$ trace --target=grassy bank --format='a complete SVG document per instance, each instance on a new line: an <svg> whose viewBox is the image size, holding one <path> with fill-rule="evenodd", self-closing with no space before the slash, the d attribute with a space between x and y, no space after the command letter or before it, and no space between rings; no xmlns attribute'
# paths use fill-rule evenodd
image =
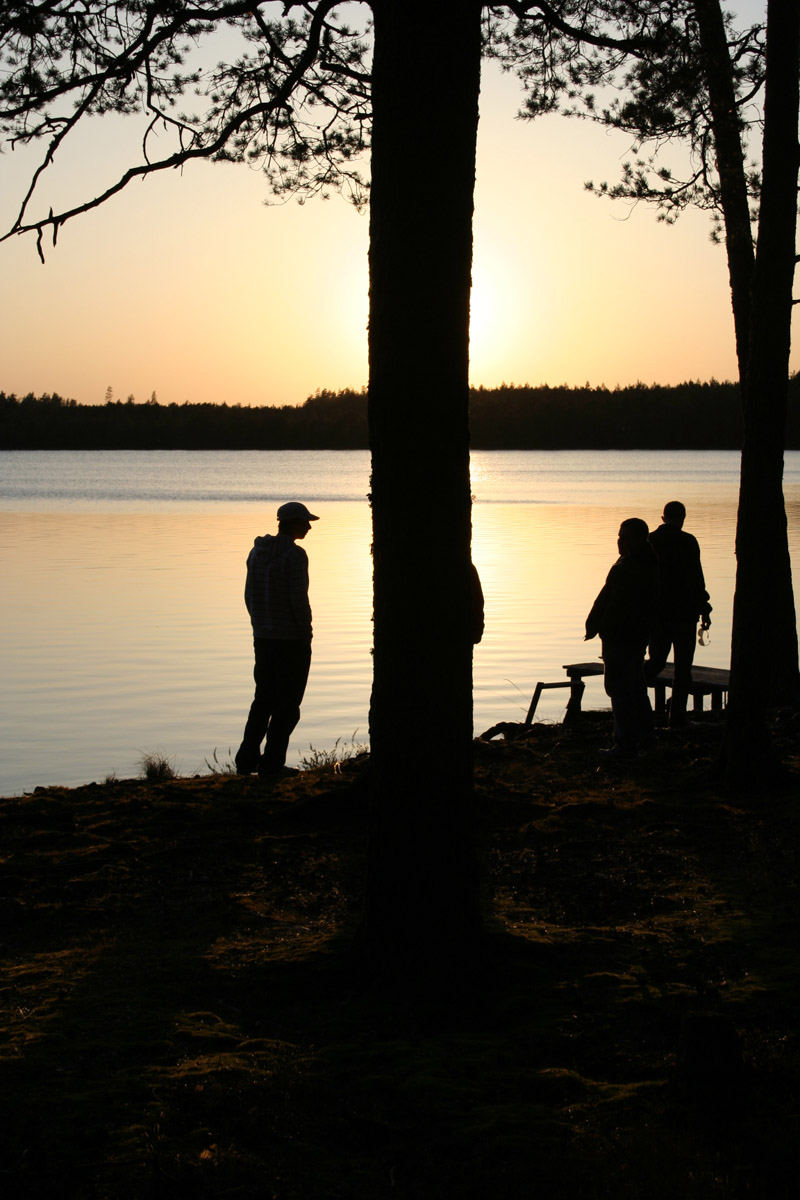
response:
<svg viewBox="0 0 800 1200"><path fill-rule="evenodd" d="M596 752L608 733L608 716L590 715L574 730L542 725L514 740L475 744L488 912L484 968L472 987L426 1001L357 977L347 947L358 918L365 841L357 762L270 784L228 776L55 788L0 802L3 1020L0 1185L5 1196L346 1198L407 1197L786 1197L795 1194L800 1155L798 882L797 719L786 717L777 728L796 783L779 797L730 798L708 781L720 727L709 714L624 773L597 771ZM413 787L413 756L398 763Z"/></svg>

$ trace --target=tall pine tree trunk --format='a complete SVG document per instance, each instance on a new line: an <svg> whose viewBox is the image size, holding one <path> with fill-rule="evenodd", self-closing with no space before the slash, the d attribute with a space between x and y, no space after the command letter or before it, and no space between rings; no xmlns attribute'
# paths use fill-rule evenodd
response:
<svg viewBox="0 0 800 1200"><path fill-rule="evenodd" d="M755 262L745 164L733 69L720 0L693 0L711 115L715 155L720 179L720 199L723 215L734 321L737 356L740 378L744 376L749 352L751 289Z"/></svg>
<svg viewBox="0 0 800 1200"><path fill-rule="evenodd" d="M471 530L468 409L468 337L473 201L481 57L480 3L423 5L417 30L404 0L374 0L372 178L370 231L369 412L374 579L374 678L370 717L371 833L363 939L368 948L403 973L461 961L469 955L479 928L478 884L473 831L472 738L472 658L469 573Z"/></svg>
<svg viewBox="0 0 800 1200"><path fill-rule="evenodd" d="M772 767L766 721L769 703L798 697L798 647L784 500L782 487L797 216L798 148L798 81L800 74L800 5L782 0L769 0L762 192L752 296L748 361L742 384L744 412L744 435L736 542L737 570L733 624L730 696L722 761L727 779L736 785L754 786L766 780Z"/></svg>

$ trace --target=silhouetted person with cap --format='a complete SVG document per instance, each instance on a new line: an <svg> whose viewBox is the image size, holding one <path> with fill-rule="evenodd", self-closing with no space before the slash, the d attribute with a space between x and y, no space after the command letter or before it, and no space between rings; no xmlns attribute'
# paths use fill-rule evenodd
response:
<svg viewBox="0 0 800 1200"><path fill-rule="evenodd" d="M640 518L630 518L622 522L618 536L619 557L612 567L586 621L586 641L599 634L601 639L605 690L611 701L614 718L614 747L600 753L609 760L632 760L654 740L653 719L643 669L644 656L655 624L658 592L658 573L656 555L648 540L648 525Z"/></svg>
<svg viewBox="0 0 800 1200"><path fill-rule="evenodd" d="M665 504L661 525L650 534L650 543L658 556L660 591L657 628L651 641L645 671L648 682L652 682L664 667L671 649L673 653L674 677L669 713L669 725L674 728L686 723L687 702L692 677L691 673L699 619L703 630L709 629L711 608L702 570L699 545L695 537L682 529L687 511L679 500Z"/></svg>
<svg viewBox="0 0 800 1200"><path fill-rule="evenodd" d="M310 668L312 631L311 612L308 596L308 560L305 550L295 543L306 536L317 517L300 502L287 502L277 510L278 534L257 537L248 557L245 600L253 628L255 661L254 671L255 693L235 763L240 775L256 772L263 777L290 771L285 765L289 739L299 720L300 708ZM265 738L263 754L260 745Z"/></svg>

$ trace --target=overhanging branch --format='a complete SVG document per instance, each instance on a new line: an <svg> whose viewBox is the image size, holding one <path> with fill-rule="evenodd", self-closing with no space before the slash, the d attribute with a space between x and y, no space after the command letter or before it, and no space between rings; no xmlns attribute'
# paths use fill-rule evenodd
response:
<svg viewBox="0 0 800 1200"><path fill-rule="evenodd" d="M178 34L188 21L195 24L253 14L254 5L243 0L234 4L222 4L213 9L183 9L170 24L152 34L152 18L147 26L149 33L141 29L133 44L133 61L128 51L118 56L105 72L96 73L87 91L87 77L72 78L69 88L49 89L47 97L56 98L80 87L84 94L79 105L69 117L57 118L62 124L49 142L43 158L36 169L12 227L0 237L0 242L14 236L33 232L37 233L37 251L44 262L42 240L45 230L52 228L54 246L61 225L73 218L97 208L122 191L134 180L165 170L176 169L195 159L212 159L223 156L226 147L245 126L287 111L290 99L299 86L308 86L306 75L318 58L328 17L335 6L335 0L325 0L313 7L306 4L284 4L284 14L294 7L302 8L309 16L304 44L294 60L286 60L288 67L285 77L267 99L238 110L208 140L184 121L170 116L158 103L150 68L151 55L165 40ZM143 162L131 167L101 193L71 208L56 212L51 208L46 218L27 220L27 213L40 180L75 125L96 105L104 87L123 76L129 77L145 70L145 104L153 115L146 129L142 146ZM181 145L176 152L153 162L147 157L147 142L156 124L161 121L177 130ZM269 158L276 152L274 139L267 152ZM192 135L189 145L182 144L186 134ZM275 40L270 38L270 47L275 50ZM49 116L48 123L53 124L57 119Z"/></svg>
<svg viewBox="0 0 800 1200"><path fill-rule="evenodd" d="M544 0L537 0L531 3L524 3L519 0L508 0L506 6L520 21L533 20L538 13L547 25L579 44L584 43L603 49L619 50L638 58L642 54L645 44L651 44L652 39L638 38L616 38L595 32L584 26L574 26L562 18L552 5Z"/></svg>

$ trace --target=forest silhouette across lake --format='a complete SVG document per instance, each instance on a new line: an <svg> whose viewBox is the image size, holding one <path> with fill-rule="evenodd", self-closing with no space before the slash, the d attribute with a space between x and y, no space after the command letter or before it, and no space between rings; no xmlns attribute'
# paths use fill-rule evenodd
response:
<svg viewBox="0 0 800 1200"><path fill-rule="evenodd" d="M81 404L56 394L16 396L0 392L0 449L367 449L367 389L338 391L320 390L300 405L246 407L236 404L159 403L155 394L145 403L108 399L102 405ZM742 418L738 383L711 381L668 386L636 384L624 387L502 385L470 389L470 440L474 449L735 449L741 448ZM800 448L800 375L790 379L786 448Z"/></svg>

